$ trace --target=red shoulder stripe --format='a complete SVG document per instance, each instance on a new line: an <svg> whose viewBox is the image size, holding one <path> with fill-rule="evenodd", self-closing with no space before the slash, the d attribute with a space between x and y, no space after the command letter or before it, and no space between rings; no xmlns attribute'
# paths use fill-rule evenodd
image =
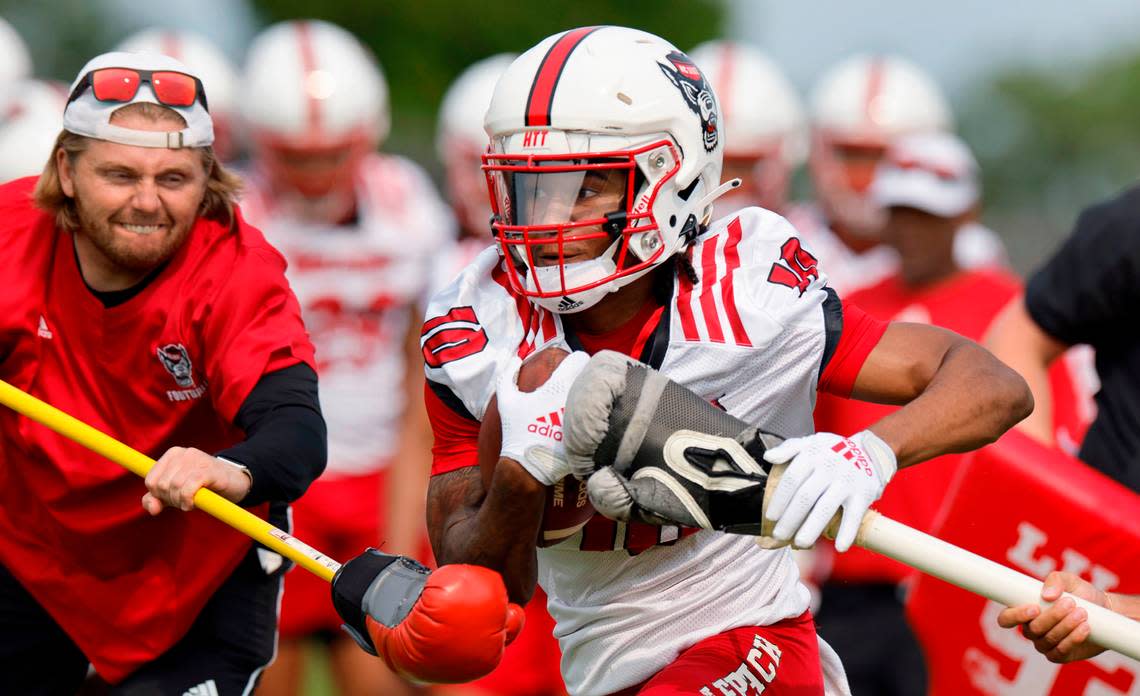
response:
<svg viewBox="0 0 1140 696"><path fill-rule="evenodd" d="M685 339L691 341L700 340L692 308L692 291L694 286L692 281L687 275L682 273L678 279L680 289L677 298L677 308ZM691 265L693 251L693 247L689 247L685 253Z"/></svg>
<svg viewBox="0 0 1140 696"><path fill-rule="evenodd" d="M716 266L716 251L719 244L719 236L706 239L703 243L701 275L702 290L700 296L701 306L710 341L717 343L725 342L719 314L717 310L712 288L717 277Z"/></svg>
<svg viewBox="0 0 1140 696"><path fill-rule="evenodd" d="M752 345L746 331L735 302L733 283L733 272L741 266L738 246L742 238L742 227L739 218L735 218L728 226L729 237L725 249L726 274L721 282L722 299L732 332L735 343L740 346L751 347Z"/></svg>

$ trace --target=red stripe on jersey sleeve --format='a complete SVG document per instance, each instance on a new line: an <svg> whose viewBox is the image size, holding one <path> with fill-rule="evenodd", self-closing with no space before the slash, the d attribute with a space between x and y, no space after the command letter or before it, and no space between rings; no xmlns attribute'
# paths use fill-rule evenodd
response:
<svg viewBox="0 0 1140 696"><path fill-rule="evenodd" d="M742 237L742 228L739 217L729 223L728 228L729 235L725 250L726 273L721 282L722 299L729 321L735 343L740 346L750 347L752 346L735 303L733 280L733 272L740 267L740 260L738 245Z"/></svg>
<svg viewBox="0 0 1140 696"><path fill-rule="evenodd" d="M691 341L700 339L691 305L692 299L693 282L686 273L680 273L678 278L679 286L679 291L677 299L677 308L685 339ZM685 252L691 265L692 259L692 246Z"/></svg>
<svg viewBox="0 0 1140 696"><path fill-rule="evenodd" d="M434 437L431 475L438 475L466 467L478 465L478 439L480 423L460 415L445 404L425 382L424 395L425 404Z"/></svg>
<svg viewBox="0 0 1140 696"><path fill-rule="evenodd" d="M855 381L864 363L887 329L889 323L871 317L856 305L843 301L843 329L836 349L820 378L818 390L846 398L850 396Z"/></svg>

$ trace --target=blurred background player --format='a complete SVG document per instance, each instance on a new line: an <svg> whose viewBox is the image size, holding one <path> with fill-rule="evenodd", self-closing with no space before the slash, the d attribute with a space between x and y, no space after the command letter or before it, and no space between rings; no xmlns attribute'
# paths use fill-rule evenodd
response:
<svg viewBox="0 0 1140 696"><path fill-rule="evenodd" d="M32 60L25 41L7 21L0 17L0 154L0 183L40 172L51 151L62 124L62 114L67 92L66 86L32 79Z"/></svg>
<svg viewBox="0 0 1140 696"><path fill-rule="evenodd" d="M753 204L785 215L792 174L806 159L808 141L807 126L800 98L788 80L774 62L758 49L745 43L729 41L711 41L699 45L688 54L708 78L719 101L725 141L723 180L741 178L743 185L717 201L714 217L723 217Z"/></svg>
<svg viewBox="0 0 1140 696"><path fill-rule="evenodd" d="M0 120L0 183L41 172L45 162L51 153L62 124L62 116L67 96L67 86L53 81L24 78L0 87L7 94Z"/></svg>
<svg viewBox="0 0 1140 696"><path fill-rule="evenodd" d="M483 127L483 120L499 77L517 56L513 54L497 54L474 63L462 72L448 88L441 103L436 140L437 154L444 167L448 198L458 223L459 239L445 254L441 254L433 276L432 294L445 287L480 252L492 244L490 207L487 182L482 170L482 156L487 150L489 139ZM473 683L455 687L437 687L434 692L442 694L493 694L501 696L551 696L565 693L559 668L560 650L553 636L554 623L546 608L546 594L539 588L526 606L526 622L520 635L506 650L499 667L490 675Z"/></svg>
<svg viewBox="0 0 1140 696"><path fill-rule="evenodd" d="M897 271L870 286L849 294L846 298L879 320L933 324L979 341L995 316L1020 289L1019 279L1003 269L962 269L955 258L955 241L962 223L976 217L980 203L979 168L967 146L952 133L930 132L898 137L880 159L868 191L871 203L883 210L886 217L881 234L882 243L895 252L900 262ZM853 693L897 695L926 693L923 654L903 614L903 582L913 571L902 565L859 548L830 558L830 575L823 586L819 620L820 632L844 659ZM923 531L930 531L962 455L943 455L899 476L875 506L884 514ZM817 430L843 432L865 428L896 408L820 394L815 414ZM1053 389L1065 404L1074 404L1073 385L1063 368L1053 374ZM1069 407L1056 416L1073 420L1080 415ZM865 633L869 625L876 626L877 640L868 641ZM1079 430L1080 425L1065 422L1070 429Z"/></svg>
<svg viewBox="0 0 1140 696"><path fill-rule="evenodd" d="M954 119L945 97L931 78L917 66L901 57L860 54L847 58L826 72L813 88L810 101L812 133L809 166L815 200L814 205L795 207L787 216L828 270L832 286L841 294L875 283L897 270L898 259L890 248L881 245L878 236L884 216L867 194L876 166L893 140L904 134L953 131ZM970 224L956 243L955 253L962 267L1004 264L1005 252L998 237L982 226Z"/></svg>
<svg viewBox="0 0 1140 696"><path fill-rule="evenodd" d="M485 58L468 66L448 87L441 101L435 143L438 157L444 166L447 195L458 224L460 240L479 239L480 249L491 243L490 208L487 198L487 182L482 170L482 156L486 151L489 140L483 128L483 116L487 111L495 85L503 72L515 58L516 54L502 53Z"/></svg>
<svg viewBox="0 0 1140 696"><path fill-rule="evenodd" d="M447 197L457 224L458 240L439 255L434 270L429 295L444 287L481 251L492 243L490 222L491 210L487 195L487 181L482 169L482 157L490 140L483 129L483 120L498 78L516 56L504 53L485 58L467 67L447 88L440 105L435 142L437 157L443 165Z"/></svg>
<svg viewBox="0 0 1140 696"><path fill-rule="evenodd" d="M219 48L206 38L191 31L153 27L139 31L122 40L114 50L158 53L176 58L196 71L200 76L209 95L209 109L215 125L215 148L220 159L225 162L232 162L240 158L240 142L235 127L234 103L236 95L238 76L236 68Z"/></svg>
<svg viewBox="0 0 1140 696"><path fill-rule="evenodd" d="M246 205L250 216L289 261L288 275L300 301L317 353L331 444L328 470L299 502L294 513L295 533L336 557L352 557L367 546L423 558L425 554L424 507L431 443L420 395L422 385L418 339L421 314L415 306L425 292L431 258L449 241L452 221L426 175L411 161L375 152L389 130L387 82L373 56L346 30L322 21L293 21L273 25L257 36L250 47L243 79L242 114L254 148ZM396 694L412 691L344 635L328 598L328 585L304 572L287 575L278 658L265 677L261 694L296 694L302 683L302 638L315 636L328 641L332 671L342 694Z"/></svg>
<svg viewBox="0 0 1140 696"><path fill-rule="evenodd" d="M26 43L20 35L10 23L0 17L0 105L3 105L4 86L22 79L30 77L33 73L31 56Z"/></svg>

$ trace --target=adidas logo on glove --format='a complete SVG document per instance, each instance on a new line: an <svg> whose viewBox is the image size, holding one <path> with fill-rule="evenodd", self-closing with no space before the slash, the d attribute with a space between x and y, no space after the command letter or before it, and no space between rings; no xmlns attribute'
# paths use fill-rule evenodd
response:
<svg viewBox="0 0 1140 696"><path fill-rule="evenodd" d="M532 433L547 437L557 442L561 442L563 438L562 427L562 415L565 409L559 409L544 416L540 416L527 426L527 430Z"/></svg>

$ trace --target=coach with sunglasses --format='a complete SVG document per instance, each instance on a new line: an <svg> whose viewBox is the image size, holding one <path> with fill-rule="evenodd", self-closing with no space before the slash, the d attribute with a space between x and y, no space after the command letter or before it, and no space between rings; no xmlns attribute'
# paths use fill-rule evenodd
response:
<svg viewBox="0 0 1140 696"><path fill-rule="evenodd" d="M8 410L0 408L0 675L0 692L23 694L68 694L79 690L90 663L116 694L244 694L273 655L282 559L193 508L193 493L203 485L281 526L288 506L324 470L326 431L318 403L313 353L279 255L233 206L240 181L217 162L212 151L213 128L201 82L176 60L154 54L108 53L89 61L76 80L64 113L64 129L41 176L17 180L0 188L0 377L159 460L145 480Z"/></svg>

